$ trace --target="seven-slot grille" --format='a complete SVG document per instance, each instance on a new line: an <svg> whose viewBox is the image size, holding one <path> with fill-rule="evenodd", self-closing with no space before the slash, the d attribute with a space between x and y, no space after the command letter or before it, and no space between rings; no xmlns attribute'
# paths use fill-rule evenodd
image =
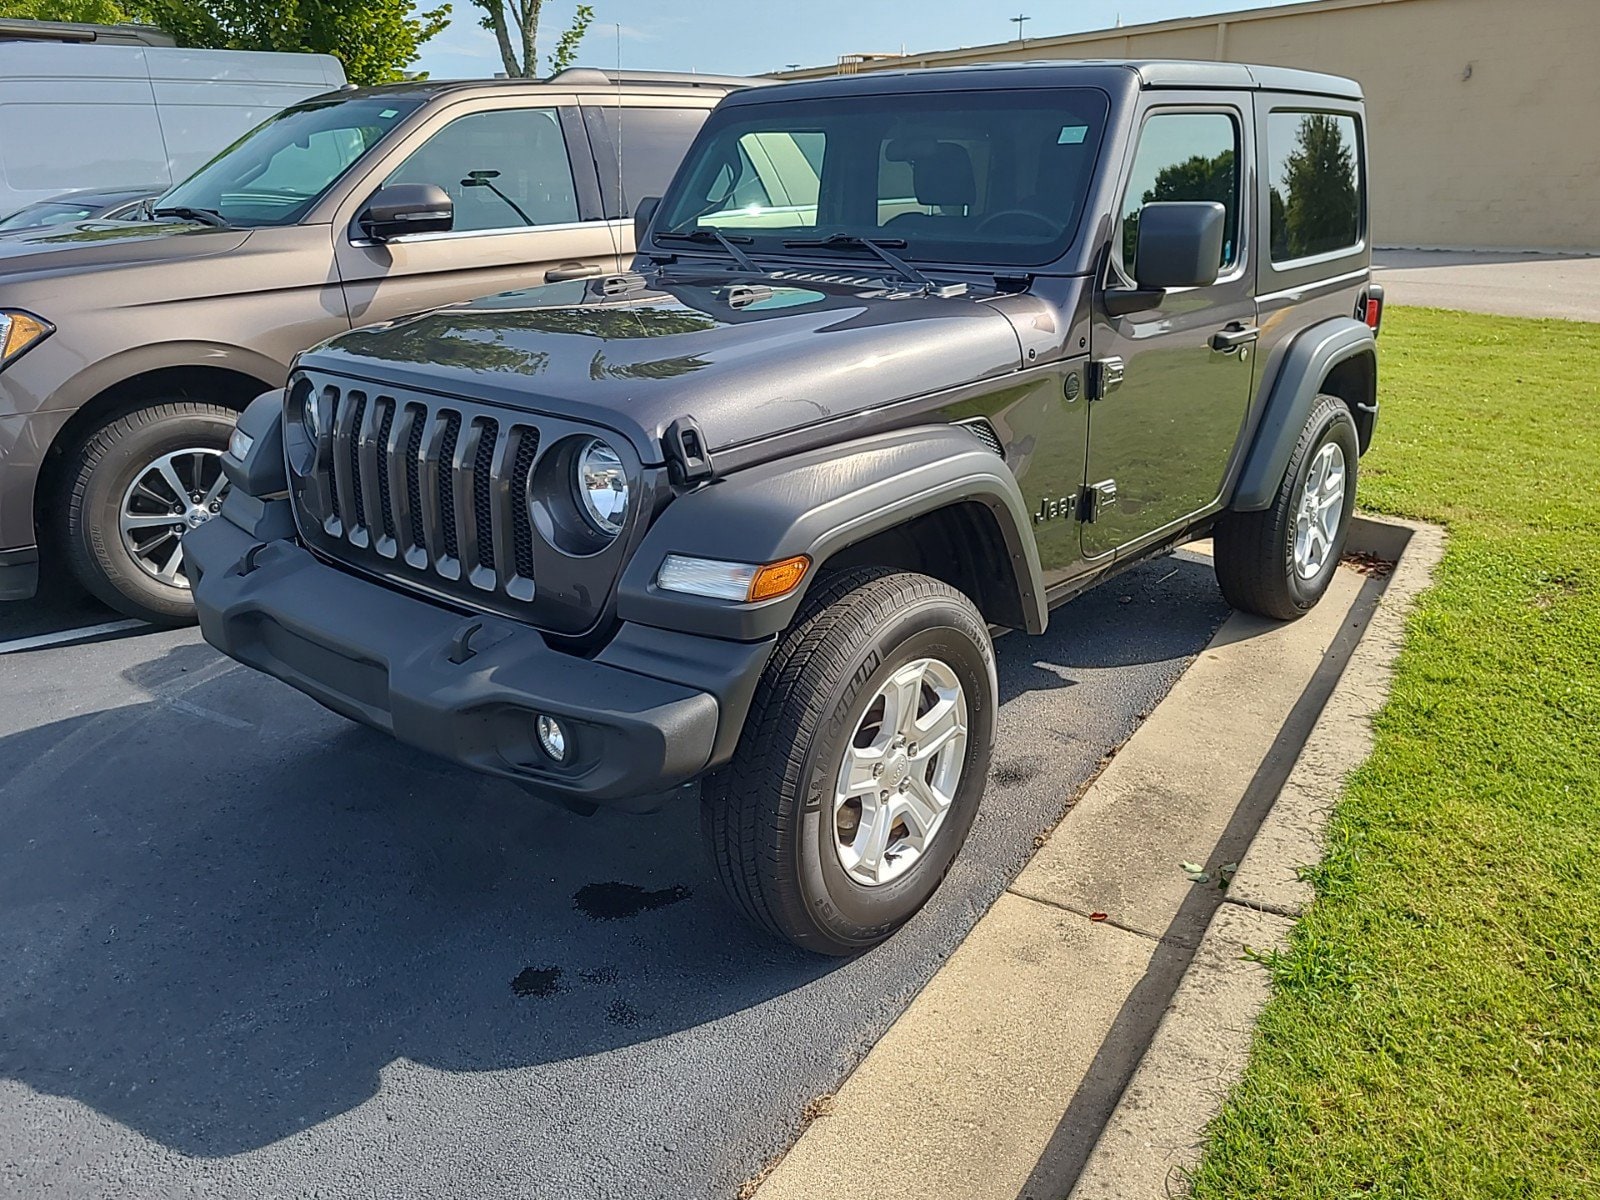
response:
<svg viewBox="0 0 1600 1200"><path fill-rule="evenodd" d="M318 512L308 513L326 537L447 581L520 600L532 599L534 548L526 495L541 436L538 427L444 400L323 384L318 390L321 435L313 484Z"/></svg>

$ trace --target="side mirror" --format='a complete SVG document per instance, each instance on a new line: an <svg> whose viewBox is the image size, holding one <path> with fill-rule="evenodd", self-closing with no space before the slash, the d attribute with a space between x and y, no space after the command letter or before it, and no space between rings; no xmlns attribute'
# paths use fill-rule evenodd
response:
<svg viewBox="0 0 1600 1200"><path fill-rule="evenodd" d="M634 215L635 248L638 249L643 244L650 224L661 202L662 197L646 197L637 204Z"/></svg>
<svg viewBox="0 0 1600 1200"><path fill-rule="evenodd" d="M1159 307L1167 289L1210 286L1218 276L1226 229L1226 208L1214 201L1151 202L1140 210L1133 272L1137 281L1135 288L1108 288L1104 294L1105 309L1115 317Z"/></svg>
<svg viewBox="0 0 1600 1200"><path fill-rule="evenodd" d="M376 241L387 241L405 234L449 231L453 226L453 201L443 188L435 184L419 183L398 183L383 187L375 192L358 218L358 225L369 238Z"/></svg>
<svg viewBox="0 0 1600 1200"><path fill-rule="evenodd" d="M1217 278L1222 257L1227 209L1220 203L1209 200L1147 203L1140 211L1134 272L1139 289L1166 289L1210 286Z"/></svg>

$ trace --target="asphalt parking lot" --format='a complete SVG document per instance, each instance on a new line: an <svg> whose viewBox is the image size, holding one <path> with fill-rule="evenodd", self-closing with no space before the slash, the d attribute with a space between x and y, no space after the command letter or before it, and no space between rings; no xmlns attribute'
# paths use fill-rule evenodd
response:
<svg viewBox="0 0 1600 1200"><path fill-rule="evenodd" d="M0 962L0 1194L76 1196L728 1196L797 1135L806 1103L833 1090L1001 891L1078 788L1164 694L1226 614L1204 563L1180 554L1145 566L1056 612L1048 635L998 643L1005 706L990 792L969 846L935 903L887 946L848 962L815 960L749 932L724 904L702 858L691 803L648 817L575 817L350 725L285 687L228 663L188 631L145 631L0 655ZM49 613L13 606L6 632L49 624Z"/></svg>

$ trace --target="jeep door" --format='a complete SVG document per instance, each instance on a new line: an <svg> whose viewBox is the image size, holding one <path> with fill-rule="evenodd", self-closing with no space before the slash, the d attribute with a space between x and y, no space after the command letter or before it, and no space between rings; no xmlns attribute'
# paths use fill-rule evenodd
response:
<svg viewBox="0 0 1600 1200"><path fill-rule="evenodd" d="M1148 202L1214 199L1226 206L1227 222L1218 280L1210 286L1169 290L1149 309L1119 317L1106 312L1103 290L1097 291L1091 336L1096 396L1090 408L1086 506L1093 516L1081 525L1082 550L1088 559L1105 556L1174 530L1218 503L1250 402L1256 320L1252 168L1253 124L1248 93L1240 93L1239 104L1218 103L1214 92L1204 97L1163 92L1145 99L1134 151L1124 170L1121 205L1114 217L1103 284L1120 289L1133 287L1139 211Z"/></svg>
<svg viewBox="0 0 1600 1200"><path fill-rule="evenodd" d="M383 158L341 206L334 222L335 255L353 325L358 326L480 296L616 271L632 249L620 243L620 222L608 221L602 209L594 163L575 97L538 95L504 99L482 98L446 106ZM395 183L433 183L444 189L454 204L454 226L446 232L408 234L379 243L366 236L359 221L366 204L380 187Z"/></svg>

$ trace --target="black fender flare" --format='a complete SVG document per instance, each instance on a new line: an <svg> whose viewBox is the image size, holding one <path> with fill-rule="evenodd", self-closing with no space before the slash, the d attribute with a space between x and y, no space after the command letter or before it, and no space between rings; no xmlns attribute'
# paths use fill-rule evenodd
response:
<svg viewBox="0 0 1600 1200"><path fill-rule="evenodd" d="M1351 317L1336 317L1309 327L1297 336L1286 351L1273 381L1229 505L1235 511L1262 511L1270 506L1278 491L1294 447L1325 380L1333 369L1349 360L1365 356L1376 366L1376 338L1373 330Z"/></svg>
<svg viewBox="0 0 1600 1200"><path fill-rule="evenodd" d="M819 569L835 552L919 516L958 503L975 502L989 508L1000 530L1020 590L1020 609L1029 632L1043 632L1048 612L1037 547L1019 485L1004 461L963 428L929 424L885 433L757 465L719 479L668 502L638 546L618 584L617 615L624 621L745 642L774 636L789 624ZM747 563L770 563L805 553L813 560L800 589L772 600L745 604L659 590L654 580L667 553Z"/></svg>

